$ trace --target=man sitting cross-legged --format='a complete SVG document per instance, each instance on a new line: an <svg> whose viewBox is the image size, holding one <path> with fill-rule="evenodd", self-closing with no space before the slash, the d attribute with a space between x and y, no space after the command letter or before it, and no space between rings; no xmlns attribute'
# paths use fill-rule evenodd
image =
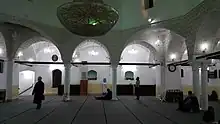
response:
<svg viewBox="0 0 220 124"><path fill-rule="evenodd" d="M111 100L112 98L112 91L109 89L107 89L107 94L106 94L103 96L99 97L95 97L96 100Z"/></svg>
<svg viewBox="0 0 220 124"><path fill-rule="evenodd" d="M179 104L179 106L178 110L185 112L199 112L200 111L199 107L199 103L197 97L192 94L192 91L190 91L189 90L188 95L184 100L180 99Z"/></svg>

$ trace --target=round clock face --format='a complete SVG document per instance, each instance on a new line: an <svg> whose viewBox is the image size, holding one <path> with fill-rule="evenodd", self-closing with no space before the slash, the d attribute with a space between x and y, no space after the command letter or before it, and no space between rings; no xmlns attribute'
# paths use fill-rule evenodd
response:
<svg viewBox="0 0 220 124"><path fill-rule="evenodd" d="M176 70L176 66L172 65L171 64L168 68L170 72L174 72Z"/></svg>
<svg viewBox="0 0 220 124"><path fill-rule="evenodd" d="M52 58L52 59L55 63L58 59L58 56L57 55L53 55Z"/></svg>

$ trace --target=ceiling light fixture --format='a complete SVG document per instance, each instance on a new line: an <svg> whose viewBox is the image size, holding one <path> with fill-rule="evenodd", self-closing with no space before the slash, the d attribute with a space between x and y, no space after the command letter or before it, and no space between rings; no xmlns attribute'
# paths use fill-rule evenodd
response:
<svg viewBox="0 0 220 124"><path fill-rule="evenodd" d="M155 45L159 45L160 44L160 40L157 40L155 43Z"/></svg>
<svg viewBox="0 0 220 124"><path fill-rule="evenodd" d="M33 62L35 60L32 58L30 58L26 61Z"/></svg>
<svg viewBox="0 0 220 124"><path fill-rule="evenodd" d="M170 58L173 62L177 57L176 54L171 54L170 57Z"/></svg>
<svg viewBox="0 0 220 124"><path fill-rule="evenodd" d="M52 50L49 48L45 48L44 51L44 53L52 53Z"/></svg>
<svg viewBox="0 0 220 124"><path fill-rule="evenodd" d="M71 32L78 35L84 36L88 36L92 37L97 36L101 36L105 34L110 31L117 22L119 18L119 15L117 11L112 7L110 5L104 4L103 0L72 0L74 1L65 3L57 8L57 16L63 26Z"/></svg>
<svg viewBox="0 0 220 124"><path fill-rule="evenodd" d="M75 62L81 62L78 58L73 61Z"/></svg>
<svg viewBox="0 0 220 124"><path fill-rule="evenodd" d="M23 52L19 51L21 52L18 52L17 56L19 57L23 56Z"/></svg>
<svg viewBox="0 0 220 124"><path fill-rule="evenodd" d="M91 51L89 51L88 54L92 56L96 56L100 53L93 50Z"/></svg>
<svg viewBox="0 0 220 124"><path fill-rule="evenodd" d="M137 54L138 52L138 50L132 49L127 52L130 54Z"/></svg>
<svg viewBox="0 0 220 124"><path fill-rule="evenodd" d="M204 53L208 50L209 44L207 43L202 43L200 46L200 50Z"/></svg>

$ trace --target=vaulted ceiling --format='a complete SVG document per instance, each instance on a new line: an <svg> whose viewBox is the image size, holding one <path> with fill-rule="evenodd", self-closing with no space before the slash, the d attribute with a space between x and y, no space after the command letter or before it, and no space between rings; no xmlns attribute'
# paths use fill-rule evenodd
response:
<svg viewBox="0 0 220 124"><path fill-rule="evenodd" d="M117 24L113 29L114 30L122 30L136 27L141 25L148 24L149 24L149 17L153 22L160 21L161 21L184 15L201 2L204 0L155 0L155 6L152 8L146 11L147 17L147 18L144 17L142 9L142 0L104 0L105 3L110 5L116 9L119 13L120 18L118 23ZM72 0L15 0L1 0L0 9L1 14L6 14L40 23L61 28L63 28L63 27L57 18L56 13L57 7L62 4L66 2L70 2Z"/></svg>

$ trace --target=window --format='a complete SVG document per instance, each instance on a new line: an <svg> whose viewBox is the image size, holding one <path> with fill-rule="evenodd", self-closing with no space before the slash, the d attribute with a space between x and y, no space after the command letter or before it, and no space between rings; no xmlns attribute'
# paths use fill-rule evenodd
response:
<svg viewBox="0 0 220 124"><path fill-rule="evenodd" d="M97 80L97 72L93 70L89 70L91 71L88 71L88 80Z"/></svg>
<svg viewBox="0 0 220 124"><path fill-rule="evenodd" d="M129 71L125 72L125 80L134 80L134 73L132 71Z"/></svg>

